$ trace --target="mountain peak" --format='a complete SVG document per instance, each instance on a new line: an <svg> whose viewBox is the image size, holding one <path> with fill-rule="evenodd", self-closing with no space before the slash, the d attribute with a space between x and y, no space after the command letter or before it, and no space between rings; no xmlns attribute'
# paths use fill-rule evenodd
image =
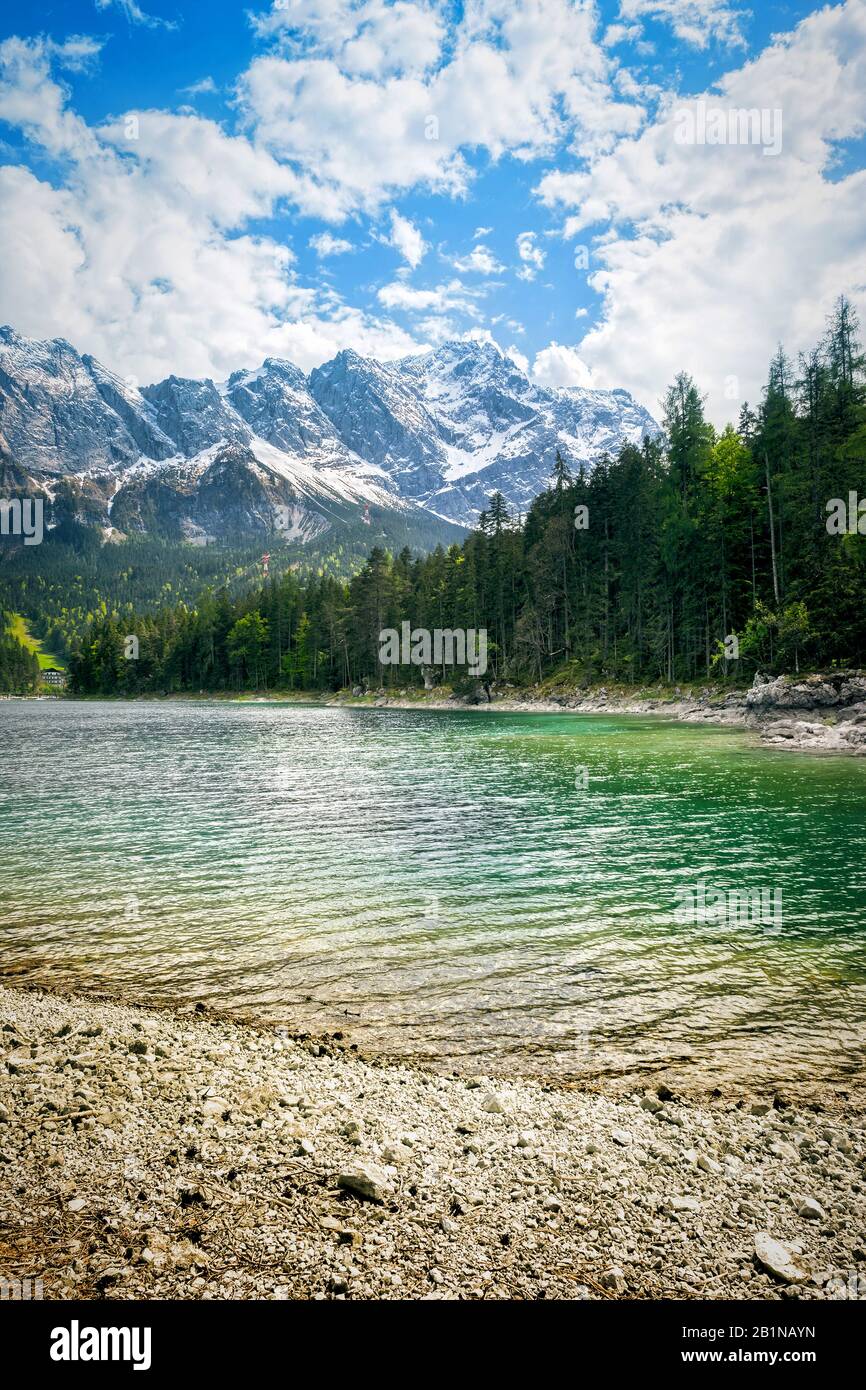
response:
<svg viewBox="0 0 866 1390"><path fill-rule="evenodd" d="M372 500L372 487L386 506L413 506L463 525L472 525L493 492L500 491L514 510L523 511L548 484L558 450L575 469L659 430L653 419L621 387L613 391L542 387L490 339L452 338L427 351L384 363L346 347L307 376L288 360L268 356L259 368L235 370L221 385L173 374L139 391L61 338L45 343L24 339L9 326L0 330L0 419L12 456L35 477L58 473L87 477L151 478L153 487L201 488L202 470L220 449L225 467L256 469L306 492ZM208 486L209 517L216 506L212 469ZM187 504L171 502L172 516Z"/></svg>

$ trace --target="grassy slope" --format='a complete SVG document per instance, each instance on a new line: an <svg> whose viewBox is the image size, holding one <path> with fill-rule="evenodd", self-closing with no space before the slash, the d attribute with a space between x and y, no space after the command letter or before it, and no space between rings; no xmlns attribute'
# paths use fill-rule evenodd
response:
<svg viewBox="0 0 866 1390"><path fill-rule="evenodd" d="M65 670L64 663L43 648L42 643L31 635L24 619L20 614L13 614L9 626L9 631L25 647L36 654L41 669L53 668Z"/></svg>

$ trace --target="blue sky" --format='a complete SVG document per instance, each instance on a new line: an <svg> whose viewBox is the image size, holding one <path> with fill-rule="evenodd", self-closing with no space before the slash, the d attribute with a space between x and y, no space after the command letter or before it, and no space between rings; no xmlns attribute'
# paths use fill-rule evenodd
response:
<svg viewBox="0 0 866 1390"><path fill-rule="evenodd" d="M346 346L387 359L469 333L491 337L545 384L625 386L652 410L675 371L687 367L707 393L713 419L735 418L743 399L755 400L777 340L796 352L817 338L835 297L845 290L866 310L864 143L866 111L866 2L819 8L805 3L742 5L733 0L480 0L465 4L409 3L405 0L275 0L275 4L180 0L37 0L5 7L0 29L0 319L33 336L64 336L141 383L174 372L219 378L268 354L286 356L307 370ZM679 137L683 122L700 102L714 111L761 111L778 124L778 150L763 139L712 144Z"/></svg>

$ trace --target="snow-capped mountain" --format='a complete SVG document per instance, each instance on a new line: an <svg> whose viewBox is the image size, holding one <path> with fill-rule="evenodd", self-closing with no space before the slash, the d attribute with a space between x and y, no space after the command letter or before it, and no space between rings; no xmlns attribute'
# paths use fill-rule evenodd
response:
<svg viewBox="0 0 866 1390"><path fill-rule="evenodd" d="M156 460L175 454L177 446L159 430L156 420L140 393L64 340L39 341L23 338L7 327L0 327L0 425L10 450L21 466L44 474L65 474L86 468L111 468L136 461L143 455Z"/></svg>
<svg viewBox="0 0 866 1390"><path fill-rule="evenodd" d="M251 533L274 533L274 539L309 540L335 524L397 515L412 528L414 518L428 534L434 519L409 499L403 499L388 476L347 449L306 389L306 377L292 364L269 359L258 372L237 372L223 385L173 376L140 391L64 341L37 342L0 327L0 423L12 465L60 511L115 532L153 531L194 540ZM439 528L435 538L452 541L460 532Z"/></svg>
<svg viewBox="0 0 866 1390"><path fill-rule="evenodd" d="M535 385L514 361L489 342L461 341L447 343L431 353L409 357L395 364L396 373L408 384L428 416L435 421L441 452L436 482L431 486L429 465L401 479L401 491L436 513L457 520L474 520L495 491L501 492L516 511L523 512L548 483L558 450L574 470L583 464L589 467L605 453L613 454L626 442L640 444L645 436L659 433L655 421L625 390L551 389Z"/></svg>
<svg viewBox="0 0 866 1390"><path fill-rule="evenodd" d="M384 364L346 350L307 376L291 363L270 357L257 370L238 370L222 384L173 376L140 390L61 339L40 343L0 327L0 428L7 470L14 463L31 485L79 518L117 531L152 530L194 538L280 530L288 539L307 539L338 522L395 512L441 529L441 539L454 539L450 523L470 527L497 489L515 510L524 511L549 479L557 448L571 465L591 464L605 452L658 431L653 419L624 391L549 390L532 383L515 362L489 343L451 342L431 352Z"/></svg>

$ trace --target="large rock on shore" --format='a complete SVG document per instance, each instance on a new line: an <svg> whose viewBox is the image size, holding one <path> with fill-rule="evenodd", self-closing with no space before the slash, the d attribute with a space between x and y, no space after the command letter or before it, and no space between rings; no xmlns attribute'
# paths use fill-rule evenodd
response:
<svg viewBox="0 0 866 1390"><path fill-rule="evenodd" d="M746 723L760 731L762 741L781 746L866 754L866 677L859 671L850 670L800 677L782 676L770 678L758 672L746 697Z"/></svg>

